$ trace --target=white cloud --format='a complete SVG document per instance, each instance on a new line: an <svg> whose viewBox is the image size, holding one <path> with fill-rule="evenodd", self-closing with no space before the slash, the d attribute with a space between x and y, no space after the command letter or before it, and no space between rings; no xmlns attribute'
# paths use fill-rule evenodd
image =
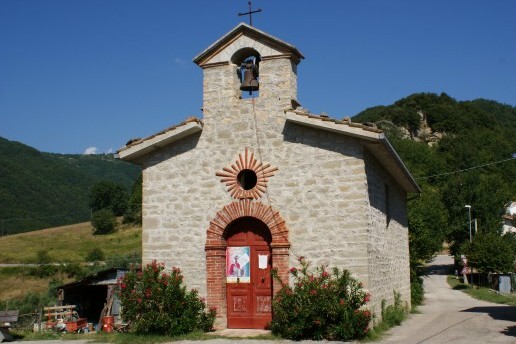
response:
<svg viewBox="0 0 516 344"><path fill-rule="evenodd" d="M89 147L87 148L86 148L83 154L89 155L96 154L97 154L97 149L98 151L97 147Z"/></svg>
<svg viewBox="0 0 516 344"><path fill-rule="evenodd" d="M174 60L175 63L177 64L184 65L185 63L185 61L181 59L176 57Z"/></svg>
<svg viewBox="0 0 516 344"><path fill-rule="evenodd" d="M114 152L114 151L112 147L110 148L104 153L109 154L110 154Z"/></svg>

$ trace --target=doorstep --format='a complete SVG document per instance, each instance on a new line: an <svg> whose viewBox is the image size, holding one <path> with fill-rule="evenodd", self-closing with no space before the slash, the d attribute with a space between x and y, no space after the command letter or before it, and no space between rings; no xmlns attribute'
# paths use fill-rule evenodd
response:
<svg viewBox="0 0 516 344"><path fill-rule="evenodd" d="M247 338L260 336L263 335L270 335L272 331L260 329L224 329L222 330L217 330L213 332L208 332L207 334L226 337Z"/></svg>

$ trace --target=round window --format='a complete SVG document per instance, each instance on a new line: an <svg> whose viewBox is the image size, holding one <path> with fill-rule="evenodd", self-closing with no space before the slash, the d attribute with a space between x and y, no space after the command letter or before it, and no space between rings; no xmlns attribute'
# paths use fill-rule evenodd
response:
<svg viewBox="0 0 516 344"><path fill-rule="evenodd" d="M255 172L255 171L248 169L242 169L237 176L238 183L239 183L241 187L245 190L249 190L255 187L257 183L257 176Z"/></svg>

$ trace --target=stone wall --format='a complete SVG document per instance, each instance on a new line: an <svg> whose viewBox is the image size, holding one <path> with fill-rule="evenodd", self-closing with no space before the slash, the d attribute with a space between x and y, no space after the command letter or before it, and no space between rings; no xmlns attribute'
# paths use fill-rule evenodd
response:
<svg viewBox="0 0 516 344"><path fill-rule="evenodd" d="M397 185L389 174L367 150L365 156L369 201L367 215L369 242L368 248L369 254L369 286L372 296L372 304L376 314L380 316L381 306L381 300L385 299L388 305L394 303L394 291L399 292L403 301L410 305L410 283L407 218L406 203L406 193Z"/></svg>
<svg viewBox="0 0 516 344"><path fill-rule="evenodd" d="M368 157L364 163L364 149L359 139L293 124L286 122L284 110L289 107L297 92L295 63L285 59L263 59L260 71L260 96L254 99L241 99L235 66L230 64L211 67L204 70L204 126L202 132L183 139L149 154L144 160L143 215L143 261L148 262L154 259L165 262L168 267L176 266L182 268L188 288L197 288L201 296L206 297L214 281L207 273L205 246L210 223L225 206L238 200L233 199L216 173L236 160L246 147L261 161L277 168L275 175L269 178L267 190L258 201L278 212L287 227L290 247L285 265L297 266L297 256L304 256L316 266L322 264L350 269L373 294L373 306L378 308L382 297L391 301L393 289L401 291L406 299L408 286L403 259L408 263L407 238L404 205L404 194L392 183L392 205L395 215L388 228L385 228L381 194L385 174L375 160ZM214 271L225 271L217 262L213 261ZM224 319L220 318L216 324L224 328ZM226 294L217 286L218 296ZM219 315L225 316L225 309L219 309ZM216 303L225 307L223 299Z"/></svg>

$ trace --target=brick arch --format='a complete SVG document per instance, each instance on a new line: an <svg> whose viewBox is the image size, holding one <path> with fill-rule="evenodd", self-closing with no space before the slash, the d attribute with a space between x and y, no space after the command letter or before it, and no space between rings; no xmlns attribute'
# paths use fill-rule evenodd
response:
<svg viewBox="0 0 516 344"><path fill-rule="evenodd" d="M225 279L226 263L225 257L226 251L226 243L224 237L224 233L227 227L236 220L245 217L251 217L259 220L265 224L270 230L272 239L271 246L272 264L273 268L277 268L280 279L285 283L288 281L289 250L290 246L288 239L288 229L279 213L270 206L257 201L252 201L247 199L245 200L232 202L221 209L210 222L207 232L207 236L205 248L206 252L207 296L207 301L208 307L217 307L217 319L215 325L218 328L226 328L226 322L227 311L226 300L226 283ZM281 284L277 282L273 283L273 292L276 293L281 288Z"/></svg>
<svg viewBox="0 0 516 344"><path fill-rule="evenodd" d="M225 248L225 241L223 235L226 228L234 221L243 217L253 217L263 222L270 230L272 238L272 246L285 245L290 246L288 240L288 230L285 225L285 221L281 217L278 211L276 211L271 207L260 202L247 200L233 202L223 207L211 221L207 233L206 248L215 248L220 246Z"/></svg>

